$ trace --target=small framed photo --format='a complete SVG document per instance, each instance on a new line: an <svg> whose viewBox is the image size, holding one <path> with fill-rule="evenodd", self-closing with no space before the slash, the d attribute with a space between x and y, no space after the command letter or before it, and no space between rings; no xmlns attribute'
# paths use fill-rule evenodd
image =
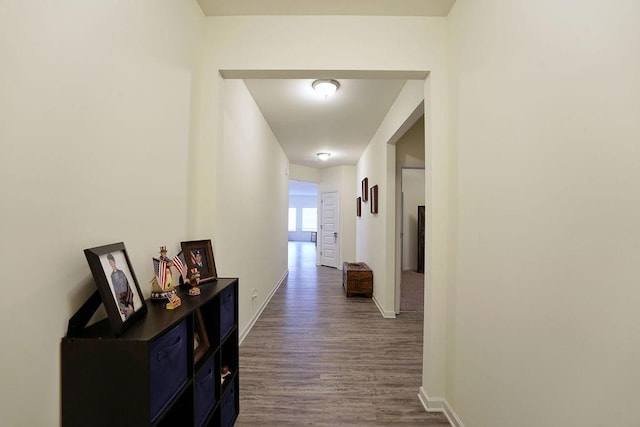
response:
<svg viewBox="0 0 640 427"><path fill-rule="evenodd" d="M357 197L356 200L356 213L357 217L361 217L361 197Z"/></svg>
<svg viewBox="0 0 640 427"><path fill-rule="evenodd" d="M101 298L104 305L111 325L116 335L119 335L137 319L145 314L147 310L146 304L123 242L83 250Z"/></svg>
<svg viewBox="0 0 640 427"><path fill-rule="evenodd" d="M367 203L368 199L369 190L368 185L368 179L366 176L362 181L362 201Z"/></svg>
<svg viewBox="0 0 640 427"><path fill-rule="evenodd" d="M200 282L204 282L215 279L217 278L217 274L212 247L211 240L201 240L197 241L193 241L181 242L181 247L187 264L188 272L195 268L197 269L200 275Z"/></svg>
<svg viewBox="0 0 640 427"><path fill-rule="evenodd" d="M370 192L370 199L371 197L370 204L370 211L373 215L378 213L378 185L375 185L371 187Z"/></svg>
<svg viewBox="0 0 640 427"><path fill-rule="evenodd" d="M193 339L194 363L197 363L207 351L209 349L210 345L203 318L201 311L198 308L195 313Z"/></svg>

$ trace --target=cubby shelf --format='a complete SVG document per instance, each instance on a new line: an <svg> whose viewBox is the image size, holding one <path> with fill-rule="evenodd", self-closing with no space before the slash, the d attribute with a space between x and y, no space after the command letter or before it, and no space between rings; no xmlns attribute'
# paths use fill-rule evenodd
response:
<svg viewBox="0 0 640 427"><path fill-rule="evenodd" d="M148 313L119 336L114 336L107 318L86 328L74 336L63 338L61 344L61 360L62 426L113 426L117 425L148 426L233 426L239 412L238 293L238 280L234 278L221 278L201 285L201 296L189 297L186 291L178 290L183 304L175 310L166 310L161 303L147 300ZM210 348L194 364L194 336L198 309L201 313ZM222 383L220 374L222 366L228 366L230 373Z"/></svg>

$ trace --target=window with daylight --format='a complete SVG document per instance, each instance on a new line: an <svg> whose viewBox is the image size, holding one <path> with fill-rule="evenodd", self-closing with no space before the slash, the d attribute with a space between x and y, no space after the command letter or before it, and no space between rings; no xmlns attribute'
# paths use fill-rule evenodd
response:
<svg viewBox="0 0 640 427"><path fill-rule="evenodd" d="M317 231L317 208L302 208L302 231Z"/></svg>
<svg viewBox="0 0 640 427"><path fill-rule="evenodd" d="M288 221L288 231L296 231L296 222L297 212L296 208L289 208Z"/></svg>

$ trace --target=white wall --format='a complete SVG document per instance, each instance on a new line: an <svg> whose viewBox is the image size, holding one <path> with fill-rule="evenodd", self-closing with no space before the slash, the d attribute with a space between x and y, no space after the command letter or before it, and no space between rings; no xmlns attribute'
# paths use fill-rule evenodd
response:
<svg viewBox="0 0 640 427"><path fill-rule="evenodd" d="M639 261L640 219L640 49L640 5L636 0L535 2L529 1L457 0L450 15L451 79L451 139L458 163L454 171L457 261L450 293L449 369L447 375L447 397L466 426L639 426L637 403L640 399L640 310Z"/></svg>
<svg viewBox="0 0 640 427"><path fill-rule="evenodd" d="M219 276L227 277L239 277L239 328L243 335L273 290L283 279L287 271L287 231L289 178L286 174L289 165L287 158L242 80L229 79L224 81L224 136L217 149L217 161L218 181L214 248ZM252 301L251 295L254 288L259 296Z"/></svg>
<svg viewBox="0 0 640 427"><path fill-rule="evenodd" d="M148 281L152 275L152 257L164 243L174 255L186 233L187 154L194 55L204 19L196 1L132 2L38 2L4 1L0 15L0 94L0 142L0 185L3 202L0 217L5 290L0 311L0 322L6 326L0 359L1 425L56 426L60 419L60 339L65 333L68 319L95 289L82 249L124 240L143 292L149 294Z"/></svg>

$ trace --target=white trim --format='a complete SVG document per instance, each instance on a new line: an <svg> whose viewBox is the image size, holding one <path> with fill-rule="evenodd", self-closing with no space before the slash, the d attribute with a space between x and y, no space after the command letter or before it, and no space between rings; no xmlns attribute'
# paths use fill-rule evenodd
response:
<svg viewBox="0 0 640 427"><path fill-rule="evenodd" d="M396 313L393 311L385 311L374 296L373 295L372 299L384 318L396 318Z"/></svg>
<svg viewBox="0 0 640 427"><path fill-rule="evenodd" d="M418 394L418 398L427 412L440 412L444 414L450 424L454 427L464 427L463 423L447 401L446 399L438 397L436 398L430 398L422 386L420 390Z"/></svg>
<svg viewBox="0 0 640 427"><path fill-rule="evenodd" d="M244 328L240 335L239 340L239 344L243 344L242 343L252 328L256 321L257 321L275 293L283 283L287 277L289 273L288 268L287 270L276 285L269 294L261 306L250 321L248 325Z"/></svg>

